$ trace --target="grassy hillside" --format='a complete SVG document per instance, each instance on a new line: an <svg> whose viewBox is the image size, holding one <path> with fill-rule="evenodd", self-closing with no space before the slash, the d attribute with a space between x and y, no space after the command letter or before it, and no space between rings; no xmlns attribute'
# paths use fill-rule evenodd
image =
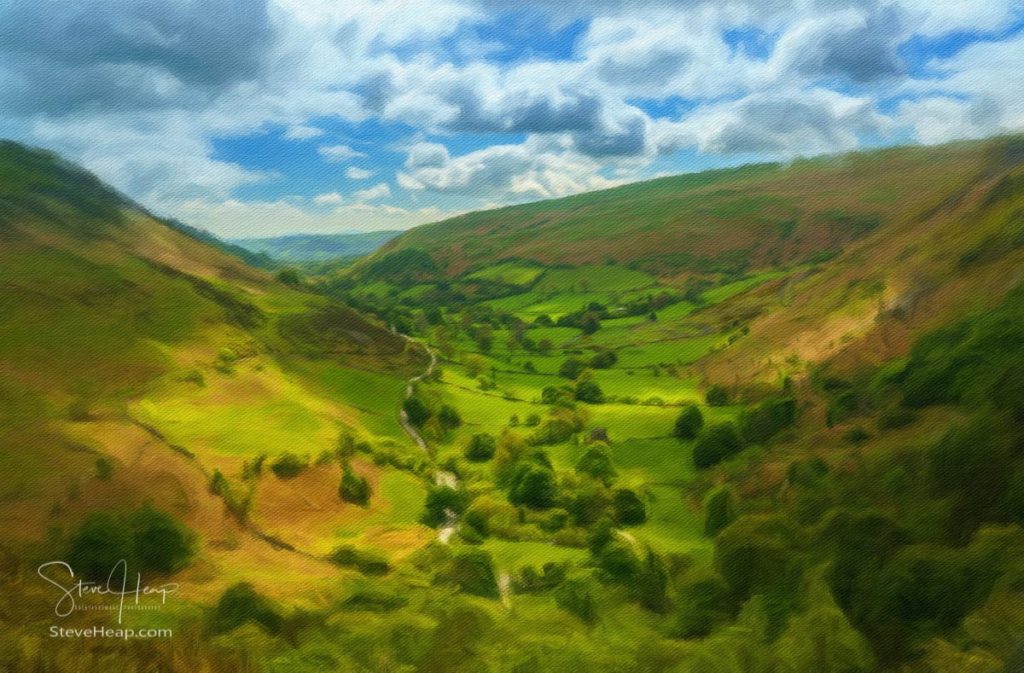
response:
<svg viewBox="0 0 1024 673"><path fill-rule="evenodd" d="M368 455L337 457L340 436L392 445L394 455L417 455L396 421L406 378L423 367L424 356L380 324L323 297L275 281L271 276L151 215L83 171L46 152L2 142L0 152L0 476L2 551L3 555L64 554L79 523L95 511L127 511L148 502L172 514L197 532L196 564L177 578L196 601L210 600L240 576L281 595L297 595L337 576L337 570L323 559L336 545L378 539L383 521L392 535L368 544L387 557L413 551L430 532L411 516L387 516L396 503L421 499L425 486L410 458L404 470L373 463ZM365 508L339 500L338 488L344 468L366 477L375 489ZM364 401L358 381L378 380L376 405Z"/></svg>
<svg viewBox="0 0 1024 673"><path fill-rule="evenodd" d="M617 263L658 275L740 273L810 261L834 253L894 221L923 213L981 176L1000 170L1018 141L1003 139L979 143L963 143L931 148L905 148L797 161L789 165L767 164L664 178L559 199L472 213L410 231L386 245L383 254L409 248L427 251L440 269L451 275L514 258L549 265L559 263L573 265Z"/></svg>
<svg viewBox="0 0 1024 673"><path fill-rule="evenodd" d="M0 664L14 671L134 670L141 661L169 671L535 671L916 673L1017 670L1024 648L1024 385L1024 141L1013 137L933 148L913 148L672 178L556 201L475 214L412 231L354 266L286 284L148 215L85 173L44 153L5 144L0 157L0 436L0 589L18 599L0 603ZM171 609L131 615L131 625L175 626L175 639L39 648L40 632L54 619L47 585L29 582L40 560L66 557L91 578L123 554L151 580L182 587ZM61 623L108 624L110 615L97 608Z"/></svg>

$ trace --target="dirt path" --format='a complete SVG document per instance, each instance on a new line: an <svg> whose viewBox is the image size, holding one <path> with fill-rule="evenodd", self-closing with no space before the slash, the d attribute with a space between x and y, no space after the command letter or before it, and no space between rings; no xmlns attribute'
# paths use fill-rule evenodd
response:
<svg viewBox="0 0 1024 673"><path fill-rule="evenodd" d="M424 372L409 379L405 391L403 402L412 397L416 383L432 375L437 365L437 357L435 351L424 343L406 335L401 335L407 342L417 344L423 347L430 357L429 365ZM409 420L407 413L403 406L399 412L400 423L405 431L419 448L428 453L428 447L422 436Z"/></svg>

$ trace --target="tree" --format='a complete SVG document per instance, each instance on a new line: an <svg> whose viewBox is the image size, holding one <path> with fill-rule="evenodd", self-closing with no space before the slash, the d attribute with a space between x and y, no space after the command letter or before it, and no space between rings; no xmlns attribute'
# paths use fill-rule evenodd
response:
<svg viewBox="0 0 1024 673"><path fill-rule="evenodd" d="M347 465L344 469L339 487L339 496L342 501L357 505L361 507L367 507L369 503L372 492L372 490L366 478L355 474Z"/></svg>
<svg viewBox="0 0 1024 673"><path fill-rule="evenodd" d="M576 464L575 468L578 473L587 475L609 485L616 475L616 471L613 465L612 460L608 452L604 447L598 446L593 446L586 451Z"/></svg>
<svg viewBox="0 0 1024 673"><path fill-rule="evenodd" d="M579 359L574 357L571 357L564 361L559 370L559 375L570 380L575 380L586 368L586 363Z"/></svg>
<svg viewBox="0 0 1024 673"><path fill-rule="evenodd" d="M591 335L600 329L601 326L598 314L594 312L588 312L580 319L580 328L584 335Z"/></svg>
<svg viewBox="0 0 1024 673"><path fill-rule="evenodd" d="M516 505L524 505L536 509L545 509L553 505L557 494L557 488L553 471L548 467L531 462L524 462L513 477L512 484L509 494L509 501Z"/></svg>
<svg viewBox="0 0 1024 673"><path fill-rule="evenodd" d="M486 433L474 434L464 450L465 459L475 462L484 462L489 460L494 456L496 449L496 439L491 435Z"/></svg>
<svg viewBox="0 0 1024 673"><path fill-rule="evenodd" d="M453 557L450 571L450 576L463 592L488 598L499 598L499 593L496 573L491 555L485 551L477 549L472 549L459 552Z"/></svg>
<svg viewBox="0 0 1024 673"><path fill-rule="evenodd" d="M673 431L673 435L677 438L683 440L690 440L697 437L704 424L703 416L696 404L689 404L683 407L676 419Z"/></svg>
<svg viewBox="0 0 1024 673"><path fill-rule="evenodd" d="M143 570L149 570L163 574L169 574L179 571L188 564L194 553L195 533L167 513L158 510L147 504L133 514L129 521L132 534L132 543L137 561Z"/></svg>
<svg viewBox="0 0 1024 673"><path fill-rule="evenodd" d="M279 270L275 277L280 282L286 285L293 286L299 285L301 281L299 273L296 269L289 267Z"/></svg>
<svg viewBox="0 0 1024 673"><path fill-rule="evenodd" d="M764 400L755 407L743 410L739 420L741 434L746 441L754 443L765 442L781 430L793 424L796 416L796 404L794 398L772 398Z"/></svg>
<svg viewBox="0 0 1024 673"><path fill-rule="evenodd" d="M604 397L603 392L597 383L588 380L579 382L576 387L574 395L576 400L591 404L600 404L604 402Z"/></svg>
<svg viewBox="0 0 1024 673"><path fill-rule="evenodd" d="M720 486L711 490L704 500L705 519L704 530L704 535L708 537L714 537L738 516L738 505L735 493L729 486Z"/></svg>
<svg viewBox="0 0 1024 673"><path fill-rule="evenodd" d="M646 508L643 502L635 492L629 489L619 489L614 492L612 504L615 514L615 519L620 525L627 526L640 525L646 521Z"/></svg>
<svg viewBox="0 0 1024 673"><path fill-rule="evenodd" d="M693 462L697 468L704 469L715 465L727 458L738 453L742 450L742 444L738 432L732 423L726 422L709 427L700 435L694 447L693 454Z"/></svg>
<svg viewBox="0 0 1024 673"><path fill-rule="evenodd" d="M425 511L421 518L422 523L431 527L436 527L446 521L449 517L449 511L454 515L462 514L470 503L467 494L463 491L446 486L434 486L428 492L425 504Z"/></svg>
<svg viewBox="0 0 1024 673"><path fill-rule="evenodd" d="M606 369L610 368L616 364L618 360L618 357L614 350L604 350L594 355L590 362L590 366L595 369Z"/></svg>
<svg viewBox="0 0 1024 673"><path fill-rule="evenodd" d="M579 579L570 579L558 586L554 592L556 604L559 608L575 616L587 624L593 624L597 618L597 608L592 594L586 581Z"/></svg>
<svg viewBox="0 0 1024 673"><path fill-rule="evenodd" d="M727 388L718 384L713 384L707 391L705 400L708 406L719 407L728 405L730 400L730 396Z"/></svg>
<svg viewBox="0 0 1024 673"><path fill-rule="evenodd" d="M307 461L293 453L287 452L279 456L270 466L273 473L280 479L289 479L295 477L307 468Z"/></svg>
<svg viewBox="0 0 1024 673"><path fill-rule="evenodd" d="M284 620L270 601L256 591L251 584L243 582L229 587L222 596L212 616L211 630L216 634L228 632L248 622L256 623L272 635L279 632Z"/></svg>
<svg viewBox="0 0 1024 673"><path fill-rule="evenodd" d="M445 404L439 409L437 417L440 424L446 430L452 430L462 426L462 419L457 409L451 405Z"/></svg>
<svg viewBox="0 0 1024 673"><path fill-rule="evenodd" d="M416 427L420 427L430 418L432 414L429 408L420 398L415 395L406 399L403 403L403 409L406 413L409 422Z"/></svg>
<svg viewBox="0 0 1024 673"><path fill-rule="evenodd" d="M133 543L130 532L121 519L111 512L93 512L87 516L72 539L67 559L76 574L93 581L105 581L114 569L116 564L123 559L131 565L135 560Z"/></svg>

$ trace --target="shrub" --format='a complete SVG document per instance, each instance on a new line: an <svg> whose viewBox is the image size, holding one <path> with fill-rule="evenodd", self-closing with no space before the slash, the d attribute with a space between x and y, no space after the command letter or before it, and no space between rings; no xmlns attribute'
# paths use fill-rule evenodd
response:
<svg viewBox="0 0 1024 673"><path fill-rule="evenodd" d="M616 364L618 360L617 354L611 350L603 350L592 357L590 361L590 367L597 369L606 369L610 368Z"/></svg>
<svg viewBox="0 0 1024 673"><path fill-rule="evenodd" d="M540 414L532 413L527 416L523 424L527 427L535 427L539 425L541 421Z"/></svg>
<svg viewBox="0 0 1024 673"><path fill-rule="evenodd" d="M495 455L496 447L496 439L491 435L486 433L474 434L466 447L464 453L465 459L475 462L484 462L490 460Z"/></svg>
<svg viewBox="0 0 1024 673"><path fill-rule="evenodd" d="M297 270L293 268L284 268L277 272L275 278L280 282L286 285L294 286L300 284L301 281L300 276Z"/></svg>
<svg viewBox="0 0 1024 673"><path fill-rule="evenodd" d="M704 424L703 416L697 406L693 404L689 404L683 407L676 419L673 431L673 436L682 440L689 440L697 437Z"/></svg>
<svg viewBox="0 0 1024 673"><path fill-rule="evenodd" d="M709 427L700 435L694 447L693 454L694 465L699 469L703 469L713 466L726 459L740 452L743 447L738 433L732 423L726 422Z"/></svg>
<svg viewBox="0 0 1024 673"><path fill-rule="evenodd" d="M598 384L592 381L582 381L577 384L575 391L575 399L582 402L593 404L599 404L604 402L604 394Z"/></svg>
<svg viewBox="0 0 1024 673"><path fill-rule="evenodd" d="M686 578L679 589L679 599L680 610L676 618L675 635L682 638L698 638L708 636L716 626L731 621L737 609L736 602L728 585L720 576L708 573Z"/></svg>
<svg viewBox="0 0 1024 673"><path fill-rule="evenodd" d="M641 569L640 561L636 556L631 545L618 539L613 539L604 545L598 554L596 560L598 566L609 579L625 583L630 581L640 573Z"/></svg>
<svg viewBox="0 0 1024 673"><path fill-rule="evenodd" d="M288 479L296 477L307 468L308 464L306 460L293 453L284 453L277 458L270 466L271 471L280 479Z"/></svg>
<svg viewBox="0 0 1024 673"><path fill-rule="evenodd" d="M339 496L342 501L357 505L363 507L368 507L372 492L371 488L366 478L359 476L346 466L343 471L342 477L339 486Z"/></svg>
<svg viewBox="0 0 1024 673"><path fill-rule="evenodd" d="M882 413L879 417L877 422L879 430L896 429L908 426L916 420L916 415L911 411L905 409L895 408Z"/></svg>
<svg viewBox="0 0 1024 673"><path fill-rule="evenodd" d="M406 414L408 421L413 425L417 427L422 427L425 422L430 418L432 414L429 408L418 396L413 396L406 399L403 403L402 407Z"/></svg>
<svg viewBox="0 0 1024 673"><path fill-rule="evenodd" d="M708 406L719 407L728 405L730 401L730 396L727 388L718 384L714 384L707 390L705 399Z"/></svg>
<svg viewBox="0 0 1024 673"><path fill-rule="evenodd" d="M564 361L559 370L559 375L570 380L575 380L586 368L586 363L579 359L574 357L571 357Z"/></svg>
<svg viewBox="0 0 1024 673"><path fill-rule="evenodd" d="M571 405L574 398L574 390L567 386L547 386L542 389L542 395L541 400L543 404L552 405Z"/></svg>
<svg viewBox="0 0 1024 673"><path fill-rule="evenodd" d="M738 502L734 491L729 486L719 486L709 492L704 501L705 518L704 535L708 537L714 537L738 516Z"/></svg>
<svg viewBox="0 0 1024 673"><path fill-rule="evenodd" d="M455 407L446 404L441 406L438 412L437 418L442 427L446 430L452 430L462 426L462 420L458 411Z"/></svg>
<svg viewBox="0 0 1024 673"><path fill-rule="evenodd" d="M104 456L100 456L95 460L96 475L97 479L104 481L108 481L112 476L114 469L114 463L108 458Z"/></svg>
<svg viewBox="0 0 1024 673"><path fill-rule="evenodd" d="M588 625L597 621L597 611L595 601L587 583L580 579L571 579L562 583L555 589L554 594L556 605L561 609L573 615Z"/></svg>
<svg viewBox="0 0 1024 673"><path fill-rule="evenodd" d="M132 545L136 558L142 569L167 574L177 572L186 566L194 555L195 534L176 519L167 513L157 510L150 505L145 505L132 515L129 521L132 535Z"/></svg>
<svg viewBox="0 0 1024 673"><path fill-rule="evenodd" d="M133 542L130 531L121 518L110 512L93 512L86 517L72 539L67 559L76 574L93 581L106 581L117 563L124 559L132 566L135 558Z"/></svg>
<svg viewBox="0 0 1024 673"><path fill-rule="evenodd" d="M271 634L279 633L284 620L270 601L256 591L251 584L243 582L229 587L221 597L211 619L211 631L216 634L229 632L246 623L251 622L260 626Z"/></svg>
<svg viewBox="0 0 1024 673"><path fill-rule="evenodd" d="M353 567L365 575L381 576L386 574L391 570L386 558L376 553L355 548L347 545L343 545L337 548L328 556L328 560L333 564L344 567Z"/></svg>
<svg viewBox="0 0 1024 673"><path fill-rule="evenodd" d="M427 526L436 527L447 520L449 511L456 515L462 514L470 503L466 492L445 486L434 486L428 492L425 504L425 511L420 521Z"/></svg>
<svg viewBox="0 0 1024 673"><path fill-rule="evenodd" d="M536 509L543 509L551 507L554 503L557 492L554 474L550 467L538 464L531 461L524 461L517 469L513 477L509 494L509 501L516 505L524 505Z"/></svg>
<svg viewBox="0 0 1024 673"><path fill-rule="evenodd" d="M590 448L584 453L576 464L575 468L578 473L587 475L593 478L601 481L607 485L615 478L616 472L611 458L608 452L604 447L596 446Z"/></svg>
<svg viewBox="0 0 1024 673"><path fill-rule="evenodd" d="M796 413L796 404L793 398L771 398L761 401L756 407L745 409L740 416L740 433L745 440L752 443L760 443L766 441L783 429L791 425L795 421Z"/></svg>
<svg viewBox="0 0 1024 673"><path fill-rule="evenodd" d="M646 508L643 502L634 491L627 489L619 489L614 492L612 503L615 514L615 519L620 525L627 526L640 525L646 521Z"/></svg>
<svg viewBox="0 0 1024 673"><path fill-rule="evenodd" d="M490 598L497 598L499 594L496 573L491 555L483 550L472 549L459 552L453 557L449 573L450 577L459 587L461 591L470 594Z"/></svg>

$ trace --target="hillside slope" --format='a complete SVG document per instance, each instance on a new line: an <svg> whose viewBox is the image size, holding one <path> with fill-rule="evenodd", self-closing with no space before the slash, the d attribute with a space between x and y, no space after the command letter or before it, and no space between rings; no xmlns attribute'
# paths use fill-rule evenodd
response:
<svg viewBox="0 0 1024 673"><path fill-rule="evenodd" d="M797 161L789 165L767 164L663 178L565 198L471 213L438 223L415 228L386 245L381 254L407 249L424 249L449 276L506 259L530 260L543 264L602 264L612 262L644 270L658 276L686 273L740 273L802 262L835 253L846 245L896 221L920 215L954 197L974 181L999 172L1019 160L1021 140L1004 138L981 142L960 143L936 147L911 147Z"/></svg>
<svg viewBox="0 0 1024 673"><path fill-rule="evenodd" d="M309 585L301 576L328 577L330 565L280 550L287 544L316 556L329 552L340 527L349 538L363 533L361 520L391 505L383 489L368 510L338 500L339 463L333 459L341 435L387 441L401 448L404 437L396 418L406 378L421 369L424 355L392 332L343 305L276 281L268 274L152 216L87 173L49 153L7 142L0 144L0 500L0 529L6 545L38 544L42 530L69 530L89 510L136 506L147 501L176 514L201 534L201 555L208 563L252 570L253 580L275 584L289 567L302 588ZM378 467L361 458L351 460L351 467L376 483L407 483L412 497L423 489L414 476ZM287 452L301 473L289 482L252 476L251 465L265 461L270 466ZM199 597L231 578L228 572L212 583L200 574L182 581L200 583ZM409 544L423 532L409 514ZM369 404L357 392L375 386L377 400ZM292 519L308 508L301 525Z"/></svg>

